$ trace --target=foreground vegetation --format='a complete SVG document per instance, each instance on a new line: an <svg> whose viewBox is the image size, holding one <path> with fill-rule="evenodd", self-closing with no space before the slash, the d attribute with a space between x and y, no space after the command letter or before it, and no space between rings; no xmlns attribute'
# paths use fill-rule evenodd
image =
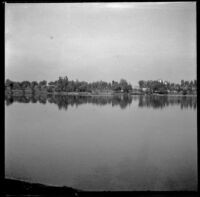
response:
<svg viewBox="0 0 200 197"><path fill-rule="evenodd" d="M84 81L77 81L69 80L67 76L63 78L61 77L55 81L51 81L48 83L44 80L39 82L35 81L29 82L31 81L24 81L20 82L12 81L8 79L5 82L5 88L6 94L22 95L27 94L69 94L96 95L109 94L111 95L116 93L137 94L167 94L192 95L196 95L197 91L197 80L191 81L187 81L181 80L180 84L171 83L166 81L158 80L153 80L155 81L149 80L147 81L141 80L138 82L139 86L134 89L131 84L126 81L125 79L121 79L119 82L115 81L109 82L101 81L93 82L89 83Z"/></svg>

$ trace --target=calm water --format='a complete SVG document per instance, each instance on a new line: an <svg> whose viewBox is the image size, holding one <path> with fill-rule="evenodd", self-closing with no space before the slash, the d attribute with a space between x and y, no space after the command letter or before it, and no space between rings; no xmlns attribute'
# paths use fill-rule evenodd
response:
<svg viewBox="0 0 200 197"><path fill-rule="evenodd" d="M192 190L196 190L197 186L197 120L196 97L137 96L107 97L50 96L48 97L41 96L39 97L7 97L5 100L5 164L7 177L53 185L64 185L85 190Z"/></svg>

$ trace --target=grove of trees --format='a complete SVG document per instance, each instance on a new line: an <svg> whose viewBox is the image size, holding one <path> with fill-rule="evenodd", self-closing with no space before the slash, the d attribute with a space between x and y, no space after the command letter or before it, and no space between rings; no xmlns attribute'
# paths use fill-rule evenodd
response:
<svg viewBox="0 0 200 197"><path fill-rule="evenodd" d="M118 83L118 81L107 82L103 81L90 82L74 80L69 80L67 76L63 77L59 77L57 80L48 82L44 80L38 82L36 81L20 81L22 82L14 81L9 80L11 79L6 79L5 84L5 90L8 92L12 92L18 90L25 92L50 92L48 93L55 92L88 92L93 93L110 92L114 92L131 93L133 89L131 84L126 81L125 79L121 79ZM197 80L187 81L181 80L180 84L176 83L171 83L166 81L158 80L141 80L138 82L139 86L138 90L142 93L152 94L153 93L166 94L170 93L187 95L186 94L197 94Z"/></svg>
<svg viewBox="0 0 200 197"><path fill-rule="evenodd" d="M39 82L35 81L30 82L28 81L24 81L20 82L12 81L8 79L5 82L5 89L10 91L15 90L21 90L26 91L24 90L36 91L40 91L55 92L53 91L60 92L85 92L106 91L111 91L129 93L132 89L132 85L125 80L126 79L122 79L118 82L116 81L108 82L110 83L103 81L98 81L89 83L84 81L77 81L79 80L74 81L72 80L70 81L67 76L63 77L59 77L58 80L48 82L44 80Z"/></svg>
<svg viewBox="0 0 200 197"><path fill-rule="evenodd" d="M197 80L185 81L183 80L182 79L180 84L176 83L172 83L165 81L151 80L143 81L145 80L140 80L138 83L141 90L143 90L148 93L157 93L166 94L171 92L172 93L180 93L184 95L187 94L196 94L197 88Z"/></svg>

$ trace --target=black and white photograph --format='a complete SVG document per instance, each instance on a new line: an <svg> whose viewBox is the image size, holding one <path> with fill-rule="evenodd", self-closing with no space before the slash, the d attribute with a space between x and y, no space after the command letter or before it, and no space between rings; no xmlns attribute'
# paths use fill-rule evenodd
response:
<svg viewBox="0 0 200 197"><path fill-rule="evenodd" d="M37 3L5 3L5 77L4 81L5 131L5 170L6 194L40 194L56 192L78 196L83 192L183 192L197 192L198 188L197 125L197 57L196 2L133 2Z"/></svg>

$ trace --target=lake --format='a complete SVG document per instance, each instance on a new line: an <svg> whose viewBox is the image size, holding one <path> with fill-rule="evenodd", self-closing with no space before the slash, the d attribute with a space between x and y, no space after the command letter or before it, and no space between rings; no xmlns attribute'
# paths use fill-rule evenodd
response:
<svg viewBox="0 0 200 197"><path fill-rule="evenodd" d="M117 191L121 190L132 191L144 191L148 190L155 191L197 190L197 97L161 96L115 96L111 97L99 96L58 96L44 95L42 96L6 97L5 102L5 169L6 177L11 178L52 185L73 187L77 189L99 191L106 190Z"/></svg>

